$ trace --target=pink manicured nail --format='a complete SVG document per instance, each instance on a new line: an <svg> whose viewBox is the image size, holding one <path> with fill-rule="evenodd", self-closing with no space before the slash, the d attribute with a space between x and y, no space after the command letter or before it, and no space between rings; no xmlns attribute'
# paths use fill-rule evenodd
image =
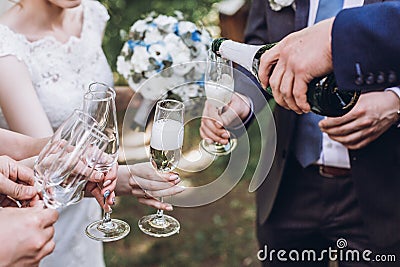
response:
<svg viewBox="0 0 400 267"><path fill-rule="evenodd" d="M166 209L168 211L172 211L173 209L173 207L171 206L167 206Z"/></svg>
<svg viewBox="0 0 400 267"><path fill-rule="evenodd" d="M179 178L179 175L175 174L171 174L173 175L170 175L169 179L171 180L175 180Z"/></svg>
<svg viewBox="0 0 400 267"><path fill-rule="evenodd" d="M111 184L111 180L108 180L103 183L103 187L105 187Z"/></svg>

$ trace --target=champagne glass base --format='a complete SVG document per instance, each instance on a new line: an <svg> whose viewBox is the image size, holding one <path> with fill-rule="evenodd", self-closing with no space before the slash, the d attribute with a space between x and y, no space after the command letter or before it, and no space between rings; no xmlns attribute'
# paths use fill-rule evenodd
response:
<svg viewBox="0 0 400 267"><path fill-rule="evenodd" d="M87 226L85 232L88 237L95 240L105 242L117 241L127 236L130 231L130 225L125 222L121 220L115 219L111 219L111 221L103 224L103 220L99 220L94 222Z"/></svg>
<svg viewBox="0 0 400 267"><path fill-rule="evenodd" d="M167 237L179 233L180 225L179 221L172 217L164 214L161 218L156 214L145 216L139 220L138 225L141 231L146 234L155 237Z"/></svg>
<svg viewBox="0 0 400 267"><path fill-rule="evenodd" d="M228 144L225 145L217 143L213 143L209 144L206 140L203 139L200 144L202 149L211 154L211 155L220 156L227 155L229 154L236 148L237 144L237 139L235 138L231 138L233 139L230 139Z"/></svg>

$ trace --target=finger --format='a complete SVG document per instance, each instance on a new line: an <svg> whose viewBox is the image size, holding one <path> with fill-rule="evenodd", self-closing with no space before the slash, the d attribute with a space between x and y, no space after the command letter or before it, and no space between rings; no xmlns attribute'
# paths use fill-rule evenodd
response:
<svg viewBox="0 0 400 267"><path fill-rule="evenodd" d="M40 200L39 196L35 197L29 202L29 207L39 207L43 208L45 205L44 201L42 200Z"/></svg>
<svg viewBox="0 0 400 267"><path fill-rule="evenodd" d="M201 128L211 132L215 134L216 135L220 136L226 132L225 128L224 127L221 122L216 121L215 119L208 118L204 118L202 119Z"/></svg>
<svg viewBox="0 0 400 267"><path fill-rule="evenodd" d="M151 191L147 190L145 194L154 198L158 198L163 197L175 195L182 192L186 189L186 187L177 185L166 189L164 189L155 191Z"/></svg>
<svg viewBox="0 0 400 267"><path fill-rule="evenodd" d="M217 135L212 131L208 128L201 128L200 130L200 134L202 137L204 139L210 144L214 142L217 142L222 144L226 144L228 143L228 139L222 137L223 133L221 136Z"/></svg>
<svg viewBox="0 0 400 267"><path fill-rule="evenodd" d="M294 76L292 72L290 71L286 71L283 75L281 83L281 90L280 90L286 103L288 107L288 108L292 110L298 114L302 114L302 110L298 107L294 98L293 92Z"/></svg>
<svg viewBox="0 0 400 267"><path fill-rule="evenodd" d="M102 193L101 195L101 192L99 188L93 188L90 192L90 193L96 200L100 206L102 209L104 205L104 198Z"/></svg>
<svg viewBox="0 0 400 267"><path fill-rule="evenodd" d="M282 61L278 61L270 77L269 81L273 96L277 104L287 109L288 109L288 107L280 88L281 84L282 77L285 71Z"/></svg>
<svg viewBox="0 0 400 267"><path fill-rule="evenodd" d="M85 174L86 177L88 173L89 174L91 175L88 177L88 181L95 182L95 183L99 183L103 181L104 179L104 174L101 172L94 170L92 172L92 170L88 168L86 172L86 176Z"/></svg>
<svg viewBox="0 0 400 267"><path fill-rule="evenodd" d="M14 177L14 178L22 181L28 185L32 185L33 186L35 182L34 175L34 173L32 169L27 167L23 165L18 165L16 164L16 172L14 171L9 173Z"/></svg>
<svg viewBox="0 0 400 267"><path fill-rule="evenodd" d="M209 117L210 118L206 118L202 117L206 120L203 121L204 126L211 129L216 131L217 132L222 130L223 132L224 130L224 125L222 121L220 121L221 119L220 115L217 119Z"/></svg>
<svg viewBox="0 0 400 267"><path fill-rule="evenodd" d="M299 78L294 77L293 92L293 94L296 104L303 113L307 113L311 110L310 105L308 102L307 97L308 83L303 80Z"/></svg>
<svg viewBox="0 0 400 267"><path fill-rule="evenodd" d="M350 112L345 115L341 117L333 118L326 118L322 120L319 122L319 126L321 129L322 130L328 131L329 129L339 127L347 124L356 120L362 115L357 112Z"/></svg>
<svg viewBox="0 0 400 267"><path fill-rule="evenodd" d="M43 247L39 252L36 257L37 260L39 261L46 256L50 254L54 251L55 247L55 241L52 239L50 239Z"/></svg>
<svg viewBox="0 0 400 267"><path fill-rule="evenodd" d="M33 198L38 192L36 188L35 187L26 185L18 184L8 179L1 174L0 175L0 192L4 194L12 197L18 200L27 200Z"/></svg>
<svg viewBox="0 0 400 267"><path fill-rule="evenodd" d="M147 198L138 198L138 202L145 205L153 207L157 209L165 210L168 211L172 211L173 209L172 205L168 203L161 202L155 199L151 198L145 199Z"/></svg>
<svg viewBox="0 0 400 267"><path fill-rule="evenodd" d="M165 189L169 188L175 185L180 182L180 179L178 179L173 182L167 182L155 181L146 179L139 177L131 177L129 181L129 183L132 187L137 185L141 187L140 188L147 190L153 191Z"/></svg>
<svg viewBox="0 0 400 267"><path fill-rule="evenodd" d="M269 50L268 49L268 53L264 53L261 58L258 72L258 76L261 84L263 88L266 88L269 84L269 82L270 74L274 66L277 62L279 57L279 44Z"/></svg>
<svg viewBox="0 0 400 267"><path fill-rule="evenodd" d="M59 215L57 211L53 209L45 209L37 207L34 208L38 209L41 215L43 228L51 227L58 219Z"/></svg>
<svg viewBox="0 0 400 267"><path fill-rule="evenodd" d="M369 128L373 126L372 125L370 121L363 119L357 119L359 120L354 120L345 124L341 124L336 127L326 128L321 128L321 131L326 132L328 135L340 137L338 136L347 136L356 132L364 130Z"/></svg>
<svg viewBox="0 0 400 267"><path fill-rule="evenodd" d="M101 192L102 192L104 196L104 194L107 190L111 192L114 192L115 188L116 188L117 180L113 180L108 186L102 188Z"/></svg>
<svg viewBox="0 0 400 267"><path fill-rule="evenodd" d="M169 182L178 183L180 180L179 174L175 172L161 173L160 173L155 170L150 162L145 162L147 163L142 163L131 165L127 165L133 177L137 177L143 179L156 181Z"/></svg>

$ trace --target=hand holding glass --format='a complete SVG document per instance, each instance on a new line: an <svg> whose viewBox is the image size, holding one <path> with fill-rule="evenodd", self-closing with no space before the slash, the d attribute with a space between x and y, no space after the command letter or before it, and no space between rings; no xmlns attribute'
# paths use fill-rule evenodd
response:
<svg viewBox="0 0 400 267"><path fill-rule="evenodd" d="M157 103L151 135L150 148L150 160L154 168L158 171L163 173L172 171L176 168L181 156L181 149L183 144L184 126L184 106L182 102L166 99L168 100L162 100ZM163 210L158 210L156 214L145 216L140 219L138 224L140 229L146 234L156 237L167 237L179 232L180 226L179 221L169 215L164 215Z"/></svg>
<svg viewBox="0 0 400 267"><path fill-rule="evenodd" d="M83 110L92 116L98 123L100 128L109 139L104 155L95 167L96 170L101 172L106 173L116 164L118 159L119 140L115 101L115 92L113 88L101 83L92 83L89 87L89 91L85 94ZM87 236L93 239L104 242L115 241L125 237L130 231L130 225L123 221L116 219L111 219L112 210L106 203L107 194L104 197L104 210L103 219L94 222L87 226L86 231Z"/></svg>
<svg viewBox="0 0 400 267"><path fill-rule="evenodd" d="M97 128L98 126L94 119L80 111L75 111L57 130L41 152L36 160L34 167L35 185L39 190L46 206L50 208L55 208L62 207L79 202L83 196L83 190L97 162L102 155L109 141L107 137Z"/></svg>
<svg viewBox="0 0 400 267"><path fill-rule="evenodd" d="M207 100L217 109L218 115L220 115L224 112L224 108L231 100L234 89L233 69L231 61L217 56L213 53L210 53L207 62L205 77L205 83L204 83ZM230 133L231 137L227 145L224 145L216 142L209 144L206 139L201 141L201 146L204 150L213 155L220 156L228 154L237 146L237 139Z"/></svg>

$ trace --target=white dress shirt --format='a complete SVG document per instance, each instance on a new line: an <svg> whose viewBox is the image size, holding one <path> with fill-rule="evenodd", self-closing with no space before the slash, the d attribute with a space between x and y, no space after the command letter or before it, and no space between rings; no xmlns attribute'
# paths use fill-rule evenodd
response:
<svg viewBox="0 0 400 267"><path fill-rule="evenodd" d="M340 143L333 140L325 133L322 133L322 149L320 157L316 163L328 166L344 168L350 168L350 161L349 156L348 149ZM318 8L319 0L311 0L310 5L308 22L308 26L309 26L314 24ZM365 0L344 0L343 9L353 7L362 6Z"/></svg>

